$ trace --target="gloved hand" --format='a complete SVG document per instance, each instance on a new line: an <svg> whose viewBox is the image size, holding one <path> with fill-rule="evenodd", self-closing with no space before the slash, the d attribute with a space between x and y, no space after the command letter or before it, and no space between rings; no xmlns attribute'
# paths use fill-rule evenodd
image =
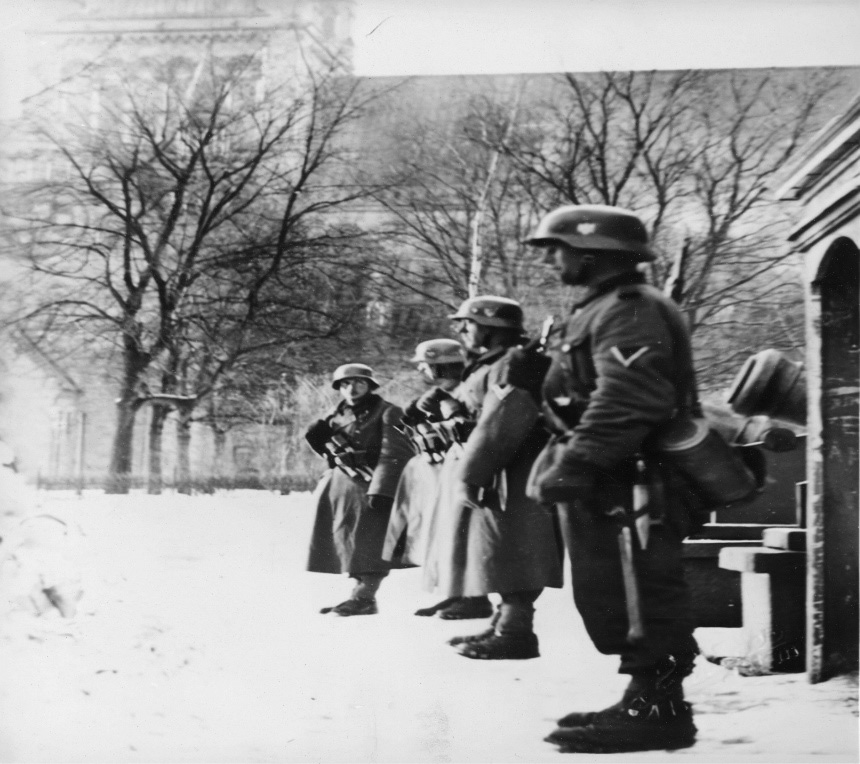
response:
<svg viewBox="0 0 860 764"><path fill-rule="evenodd" d="M535 499L545 504L568 503L578 500L588 503L595 501L598 476L601 471L597 466L585 461L573 458L560 459L538 476L535 482Z"/></svg>
<svg viewBox="0 0 860 764"><path fill-rule="evenodd" d="M443 418L441 412L440 405L443 400L451 398L450 394L438 387L434 387L419 397L415 403L417 409L428 419L438 421Z"/></svg>
<svg viewBox="0 0 860 764"><path fill-rule="evenodd" d="M321 455L328 455L325 446L330 440L332 433L332 429L328 422L324 420L319 420L311 425L304 437L314 451Z"/></svg>
<svg viewBox="0 0 860 764"><path fill-rule="evenodd" d="M515 347L508 350L504 358L501 373L500 384L513 386L535 394L539 393L547 372L551 364L551 358L534 349Z"/></svg>
<svg viewBox="0 0 860 764"><path fill-rule="evenodd" d="M368 494L367 499L368 505L371 510L380 514L385 514L389 513L393 505L393 497L376 494Z"/></svg>

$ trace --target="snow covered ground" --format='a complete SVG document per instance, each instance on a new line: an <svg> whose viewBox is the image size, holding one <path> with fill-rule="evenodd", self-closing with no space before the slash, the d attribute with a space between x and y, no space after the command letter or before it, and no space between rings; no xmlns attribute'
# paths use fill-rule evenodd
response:
<svg viewBox="0 0 860 764"><path fill-rule="evenodd" d="M308 573L303 570L312 517L310 494L281 495L251 491L192 497L112 496L56 494L43 497L45 510L78 525L82 531L77 550L85 592L75 619L17 612L0 624L0 762L552 762L571 758L541 740L564 712L605 706L617 699L626 679L615 673L617 660L595 653L573 608L569 588L546 591L538 602L537 622L542 658L518 662L477 662L460 657L444 642L450 635L482 630L484 621L449 622L412 616L412 610L435 600L420 590L420 570L395 571L382 586L379 616L345 619L317 614L317 608L344 600L350 587L346 578ZM683 751L611 756L577 756L576 760L674 762L854 762L858 761L857 679L844 677L811 686L802 674L747 678L701 659L687 686L700 732L697 746ZM699 630L700 642L717 654L731 653L732 630Z"/></svg>

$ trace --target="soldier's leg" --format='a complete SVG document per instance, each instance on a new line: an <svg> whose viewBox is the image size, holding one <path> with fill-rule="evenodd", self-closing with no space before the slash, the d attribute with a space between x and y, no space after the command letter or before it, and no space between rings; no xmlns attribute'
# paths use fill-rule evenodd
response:
<svg viewBox="0 0 860 764"><path fill-rule="evenodd" d="M376 601L376 594L384 578L388 575L387 571L354 574L351 576L356 582L349 599L336 606L321 609L320 613L333 613L337 615L344 616L376 614L378 611Z"/></svg>
<svg viewBox="0 0 860 764"><path fill-rule="evenodd" d="M692 635L693 629L688 591L683 578L681 539L669 528L653 526L647 549L633 552L646 639L634 646L627 642L628 621L618 542L618 528L595 508L577 504L560 506L560 514L570 552L575 601L597 650L622 657L619 672L631 674L631 681L619 702L599 712L571 713L559 720L560 727L547 738L566 751L597 752L628 751L685 747L693 744L695 733L690 706L684 702L681 682L691 672L698 649Z"/></svg>
<svg viewBox="0 0 860 764"><path fill-rule="evenodd" d="M492 632L481 639L461 643L457 651L466 657L485 660L502 659L527 659L539 657L538 639L533 630L534 603L539 596L542 589L502 593L498 619Z"/></svg>

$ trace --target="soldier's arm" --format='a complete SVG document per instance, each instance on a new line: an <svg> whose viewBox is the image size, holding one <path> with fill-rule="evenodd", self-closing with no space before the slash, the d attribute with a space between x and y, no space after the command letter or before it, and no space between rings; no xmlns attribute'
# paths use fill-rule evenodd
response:
<svg viewBox="0 0 860 764"><path fill-rule="evenodd" d="M398 428L404 413L398 406L386 406L382 416L381 428L382 436L380 454L378 462L373 472L373 476L367 491L369 495L380 495L394 498L399 479L405 465L414 454L414 450L408 437Z"/></svg>
<svg viewBox="0 0 860 764"><path fill-rule="evenodd" d="M488 375L488 387L478 421L465 446L463 477L464 482L478 487L491 485L496 474L509 464L533 429L539 417L539 409L532 395L520 388L501 384L502 364L495 364Z"/></svg>
<svg viewBox="0 0 860 764"><path fill-rule="evenodd" d="M676 391L672 336L658 305L641 295L617 298L594 324L592 336L592 358L596 374L596 387L589 399L587 407L573 430L566 455L608 469L638 451L646 436L671 417L676 405Z"/></svg>

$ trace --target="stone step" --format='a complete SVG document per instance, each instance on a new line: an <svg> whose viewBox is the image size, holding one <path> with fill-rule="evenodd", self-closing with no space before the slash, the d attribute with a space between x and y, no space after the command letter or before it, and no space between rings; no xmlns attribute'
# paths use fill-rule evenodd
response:
<svg viewBox="0 0 860 764"><path fill-rule="evenodd" d="M764 531L763 538L763 547L796 552L806 552L806 530L798 528L769 528Z"/></svg>

